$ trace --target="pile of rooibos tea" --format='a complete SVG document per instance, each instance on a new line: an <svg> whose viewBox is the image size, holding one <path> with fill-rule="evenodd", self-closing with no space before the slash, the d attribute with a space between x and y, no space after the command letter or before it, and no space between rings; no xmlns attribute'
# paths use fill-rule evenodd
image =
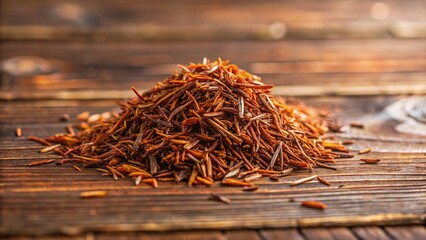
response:
<svg viewBox="0 0 426 240"><path fill-rule="evenodd" d="M321 138L328 129L328 116L324 112L309 108L301 103L289 103L285 100L273 97L270 93L273 86L262 83L260 78L247 72L228 62L220 60L212 62L204 60L202 64L179 65L180 71L163 81L158 83L149 91L141 93L132 87L136 97L120 104L122 110L120 114L108 113L90 115L86 113L79 116L80 121L75 134L72 128L68 134L59 134L44 139L30 138L49 146L43 152L54 151L64 156L57 164L72 162L76 164L75 168L95 167L105 175L110 175L115 179L128 177L133 178L136 184L143 182L156 187L158 181L187 181L189 185L211 185L216 181L221 181L225 185L252 187L251 181L267 176L275 179L290 174L293 169L311 170L315 167L334 168L330 165L336 158L349 156L345 147L335 142L327 141Z"/></svg>

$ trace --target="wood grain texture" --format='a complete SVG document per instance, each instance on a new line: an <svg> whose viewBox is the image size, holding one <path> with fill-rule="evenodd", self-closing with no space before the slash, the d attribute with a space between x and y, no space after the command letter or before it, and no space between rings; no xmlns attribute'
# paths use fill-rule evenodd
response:
<svg viewBox="0 0 426 240"><path fill-rule="evenodd" d="M342 37L363 38L394 37L409 38L426 36L425 2L418 0L405 3L395 0L387 1L377 8L372 1L348 1L328 0L319 2L313 1L286 1L274 0L262 1L262 5L255 1L205 1L201 4L195 0L183 1L136 1L132 0L120 1L85 1L81 0L72 2L44 0L25 3L27 8L21 8L23 1L2 0L1 29L1 39L64 40L89 40L93 41L118 40L195 40L258 39L305 38L331 38Z"/></svg>
<svg viewBox="0 0 426 240"><path fill-rule="evenodd" d="M426 138L415 135L401 134L393 130L398 123L382 112L384 108L404 95L426 94L426 23L425 0L408 1L390 0L378 4L369 0L282 1L222 0L146 1L126 0L120 1L0 0L0 187L0 239L86 239L263 239L426 239ZM160 188L154 189L147 186L134 186L130 180L113 181L90 168L78 173L71 165L57 166L52 164L31 168L27 166L30 161L61 158L52 154L39 154L41 146L25 139L28 135L46 136L65 131L66 125L75 123L75 116L82 111L97 113L117 109L115 101L133 96L129 87L134 86L141 90L148 88L174 71L176 64L201 61L203 57L229 59L243 68L261 76L265 82L276 85L274 94L299 97L310 106L329 106L345 126L343 133L335 134L337 140L354 139L355 143L349 147L353 153L370 146L374 151L365 156L383 159L378 165L361 164L357 153L354 159L338 159L335 165L339 170L317 169L313 171L332 183L329 188L315 180L293 188L288 183L311 174L307 172L297 172L276 182L263 179L256 183L259 187L258 192L244 192L240 189L214 185L210 187L188 187L184 184L160 183ZM330 207L324 211L302 208L299 203L305 200L323 201ZM106 190L107 197L94 199L80 199L80 192ZM211 192L222 194L233 201L230 205L208 200ZM353 121L364 122L365 129L353 129L346 126ZM60 122L63 112L71 115L71 122ZM15 137L16 127L22 128L23 137Z"/></svg>
<svg viewBox="0 0 426 240"><path fill-rule="evenodd" d="M3 80L0 99L120 99L130 97L130 87L134 86L141 90L150 88L155 82L162 80L173 72L178 64L185 64L196 61L201 61L203 57L229 59L241 67L262 77L264 82L275 85L274 94L279 95L296 96L353 95L358 96L373 95L426 94L425 76L426 52L426 42L421 40L366 40L362 41L346 40L327 40L319 41L305 40L303 41L247 42L198 42L134 43L130 44L116 43L103 43L94 45L90 43L75 43L5 42L0 45L0 56L2 63Z"/></svg>
<svg viewBox="0 0 426 240"><path fill-rule="evenodd" d="M279 240L283 239L294 240L302 240L307 239L299 232L297 228L290 228L286 229L269 229L261 230L260 232L261 236L265 239L272 240Z"/></svg>
<svg viewBox="0 0 426 240"><path fill-rule="evenodd" d="M385 231L391 236L396 239L405 239L409 240L422 239L426 238L426 230L425 226L405 227L407 226L394 226L392 227L384 227Z"/></svg>
<svg viewBox="0 0 426 240"><path fill-rule="evenodd" d="M220 231L194 231L192 232L181 232L159 233L137 233L139 232L131 233L124 233L120 234L108 233L104 233L96 234L95 237L96 240L117 240L115 239L122 240L140 239L157 240L165 240L169 239L184 240L196 240L200 239L215 240L228 240L227 236Z"/></svg>
<svg viewBox="0 0 426 240"><path fill-rule="evenodd" d="M6 235L2 236L2 239L9 240L93 240L94 233L87 233L87 234L83 234L74 236L66 235L60 235L56 234L40 236L28 235L21 235L17 236L11 235ZM121 239L125 239L127 238L123 238Z"/></svg>
<svg viewBox="0 0 426 240"><path fill-rule="evenodd" d="M250 239L251 240L262 240L261 236L259 234L256 230L233 230L229 231L225 231L225 232L226 239L241 240L246 240Z"/></svg>
<svg viewBox="0 0 426 240"><path fill-rule="evenodd" d="M388 235L381 227L373 226L365 226L363 227L355 227L351 228L352 232L359 238L361 239L378 240L389 240L393 239L392 236ZM417 228L416 226L412 226L411 228L414 232Z"/></svg>
<svg viewBox="0 0 426 240"><path fill-rule="evenodd" d="M92 232L75 236L60 235L40 236L7 236L1 239L10 240L137 240L141 239L148 240L164 240L168 239L179 240L197 240L201 239L216 240L220 240L235 239L233 238L228 238L225 234L220 231L194 231L190 232L174 232L152 233L141 232L121 233L92 233ZM247 239L252 239L250 238L244 238Z"/></svg>
<svg viewBox="0 0 426 240"><path fill-rule="evenodd" d="M81 172L76 171L69 165L59 167L53 164L28 169L28 161L60 157L50 154L40 154L38 144L13 136L14 126L22 126L24 136L33 135L46 136L62 130L66 123L60 122L59 118L63 112L62 106L67 106L66 110L73 116L84 109L94 112L105 111L114 106L114 101L36 101L32 103L19 101L3 102L1 107L5 110L0 117L2 126L0 159L1 195L1 232L8 234L51 234L55 233L76 234L89 231L122 232L143 230L148 231L155 231L191 229L233 229L271 227L342 226L388 224L420 224L425 222L426 196L426 158L424 145L413 142L407 142L408 146L415 146L422 151L418 153L405 152L403 148L386 148L386 142L381 143L379 139L369 140L378 148L368 155L383 159L378 165L361 164L357 157L353 159L340 159L336 161L337 171L326 169L315 169L315 173L320 175L332 183L330 188L315 181L292 188L289 183L299 178L309 176L308 172L299 172L284 178L278 183L263 179L258 182L259 190L252 193L243 192L238 188L221 187L217 183L211 187L188 187L184 184L162 183L158 189L153 189L147 186L134 186L130 180L113 181L112 179L103 177L93 169L86 169ZM327 102L336 109L339 105L348 106L340 110L340 114L348 121L364 109L349 106L359 104L351 98L324 98L322 103ZM325 212L300 207L300 201L313 200L325 202L329 207ZM108 192L107 197L95 199L79 199L80 191L103 190ZM232 204L227 205L208 200L210 192L218 193L232 200ZM370 111L380 111L383 102L377 98L364 98L362 106L377 106ZM363 147L366 142L361 140L350 147L355 151ZM322 98L306 99L319 105Z"/></svg>
<svg viewBox="0 0 426 240"><path fill-rule="evenodd" d="M385 128L372 127L363 132L347 129L345 133L337 135L342 139L355 138L357 143L350 147L353 151L372 146L374 150L369 156L382 158L382 163L372 166L360 164L358 158L336 161L337 171L319 169L315 171L332 183L330 188L315 181L298 187L290 187L288 183L309 173L299 172L276 183L265 180L259 181L260 191L248 194L233 188L223 188L215 185L211 188L189 188L182 184L162 184L160 189L154 190L144 186L136 187L129 181L114 182L108 178L103 178L91 168L79 173L69 166L58 167L53 164L29 169L28 161L59 157L51 154L43 155L37 153L41 146L14 136L15 127L22 127L24 136L32 135L45 136L64 131L67 124L58 120L65 111L74 117L81 111L102 112L115 107L115 99L130 97L130 86L146 89L172 72L176 63L186 63L203 57L237 59L235 63L248 70L262 76L265 82L276 84L277 95L314 96L303 99L311 106L330 105L345 124L365 114L379 114L382 109L397 98L393 94L424 93L426 44L421 40L381 40L347 40L252 42L219 42L186 42L100 43L95 45L83 42L5 42L1 44L2 74L1 99L15 99L10 102L1 102L0 122L1 126L0 144L1 212L3 233L22 234L25 225L25 233L42 234L62 233L73 234L91 231L129 232L135 230L157 231L179 229L231 229L294 226L314 226L425 223L425 139L398 134L393 130L391 121L384 121ZM74 6L64 5L60 2L36 1L22 12L10 11L2 15L3 31L30 35L33 30L46 30L43 39L54 39L65 30L63 39L90 38L103 35L112 37L121 32L119 18L110 17L112 11L127 13L133 10L126 7L121 9L110 0L102 6L79 2ZM217 20L205 18L199 24L200 32L207 31L212 33L232 30L246 38L258 38L253 35L266 30L275 19L287 24L289 37L300 31L304 37L315 36L317 30L300 30L316 21L320 22L321 36L328 36L332 20L329 15L317 15L323 6L336 7L336 1L328 1L310 11L297 3L286 3L282 5L294 12L305 13L294 15L263 15L251 30L235 25L227 29L219 24L207 26ZM343 228L298 230L292 229L266 230L259 233L247 230L201 233L194 233L195 237L205 236L213 239L234 238L275 238L284 233L295 238L343 236L349 238L380 234L379 227L368 231ZM362 2L356 14L340 22L334 30L337 35L341 34L340 27L345 26L352 37L358 30L355 15L369 14L370 3ZM319 200L331 206L325 213L301 208L298 203L304 200ZM233 206L226 206L206 200L212 190L233 199ZM79 199L79 192L87 190L106 190L109 196L101 199ZM386 22L362 30L369 36L389 30ZM163 19L153 25L154 38L166 38ZM175 28L183 32L187 31L185 19L177 19ZM106 233L100 238L134 237L138 234L117 235ZM33 16L39 14L42 9L48 10L48 17L34 20ZM266 3L261 11L269 11L277 5L272 1ZM66 7L73 7L80 16L66 15ZM129 17L144 23L146 15L133 15ZM4 2L12 10L18 6L15 2ZM238 14L226 21L238 23ZM142 236L162 239L164 235L148 235ZM324 95L343 95L346 97L324 97ZM160 7L152 3L153 13ZM171 233L173 237L178 238L182 233ZM92 30L81 30L87 24ZM30 10L25 17L18 15ZM145 27L138 30L145 34ZM208 3L215 9L216 3ZM30 103L27 99L39 99ZM348 8L354 3L345 3ZM188 39L197 37L189 34Z"/></svg>
<svg viewBox="0 0 426 240"><path fill-rule="evenodd" d="M328 240L332 239L335 240L342 239L355 240L357 239L355 235L347 228L343 228L341 227L339 228L307 228L301 229L301 233L308 239L317 240Z"/></svg>
<svg viewBox="0 0 426 240"><path fill-rule="evenodd" d="M237 240L241 239L248 240L297 240L324 239L331 240L350 239L369 240L409 239L424 239L424 226L403 226L385 227L388 229L392 228L392 234L377 226L370 226L366 227L345 228L339 227L335 228L331 227L323 228L304 228L300 229L296 228L268 229L264 229L259 231L253 230L202 231L182 232L184 231L155 233L139 232L109 233L93 233L91 232L74 236L62 235L38 236L3 236L2 239L9 240L85 240L133 240L142 239L151 240L174 239L185 239L193 240L200 239Z"/></svg>

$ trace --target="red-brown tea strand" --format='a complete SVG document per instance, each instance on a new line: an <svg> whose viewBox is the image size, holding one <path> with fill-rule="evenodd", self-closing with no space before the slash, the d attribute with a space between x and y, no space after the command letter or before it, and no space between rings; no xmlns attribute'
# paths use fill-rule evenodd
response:
<svg viewBox="0 0 426 240"><path fill-rule="evenodd" d="M320 176L317 176L318 181L326 185L330 186L332 184L330 182Z"/></svg>
<svg viewBox="0 0 426 240"><path fill-rule="evenodd" d="M323 210L327 208L327 205L321 202L317 201L302 201L301 204L301 206L308 207L308 208L312 208L316 209Z"/></svg>
<svg viewBox="0 0 426 240"><path fill-rule="evenodd" d="M353 123L350 123L350 126L354 128L362 128L360 129L364 128L364 125L361 123L355 122L351 122Z"/></svg>
<svg viewBox="0 0 426 240"><path fill-rule="evenodd" d="M253 185L251 186L246 186L242 188L243 191L254 192L252 191L257 191L258 189L258 187Z"/></svg>
<svg viewBox="0 0 426 240"><path fill-rule="evenodd" d="M360 160L368 164L375 164L380 162L382 160L378 158L361 158Z"/></svg>
<svg viewBox="0 0 426 240"><path fill-rule="evenodd" d="M158 186L157 179L163 181L188 181L188 185L212 185L214 181L222 181L223 185L252 188L251 182L263 176L269 176L272 180L289 174L295 169L312 171L314 167L335 168L329 164L334 163L334 158L353 157L341 143L328 141L321 139L328 129L337 129L338 123L329 113L310 108L299 102L276 98L270 94L272 86L262 83L260 78L249 73L226 61L219 59L217 61L179 66L180 70L144 93L132 88L137 97L118 104L122 109L121 113L112 112L92 115L87 111L76 116L81 122L74 128L67 126L68 134L58 134L44 139L33 137L28 138L47 146L44 151L53 151L65 157L58 164L73 162L81 163L83 167L93 167L106 168L102 174L110 176L116 180L127 176L134 179L135 183L145 183L154 187Z"/></svg>
<svg viewBox="0 0 426 240"><path fill-rule="evenodd" d="M47 160L43 160L33 161L28 164L28 166L32 167L33 166L37 166L42 165L49 164L55 161L54 159L51 159Z"/></svg>

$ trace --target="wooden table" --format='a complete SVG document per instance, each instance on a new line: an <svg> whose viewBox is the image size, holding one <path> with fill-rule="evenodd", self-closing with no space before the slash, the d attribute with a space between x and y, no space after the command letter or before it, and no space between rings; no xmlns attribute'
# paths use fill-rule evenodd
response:
<svg viewBox="0 0 426 240"><path fill-rule="evenodd" d="M373 13L377 6L367 1L282 2L268 1L258 5L251 1L232 1L227 8L220 8L225 1L206 2L204 6L192 1L176 1L166 8L161 2L138 4L129 0L122 4L113 1L93 2L77 1L73 3L43 0L33 1L21 8L22 0L2 1L0 58L2 62L0 130L0 233L7 239L182 239L426 239L426 140L424 136L399 133L394 129L399 123L386 113L386 107L397 101L415 95L426 95L426 36L423 32L426 14L423 1L414 1L408 4L397 1L385 2L394 15L379 21ZM292 188L288 182L311 174L300 171L276 183L264 178L256 184L261 188L255 192L243 192L239 189L215 185L211 187L189 187L182 183L161 183L157 190L144 185L136 186L129 180L114 181L92 169L77 171L70 165L59 166L49 165L31 168L26 165L32 160L60 158L55 155L39 154L41 146L25 138L31 135L43 137L65 131L66 125L76 123L75 116L82 111L96 113L117 109L116 100L132 97L131 86L146 89L173 72L177 64L201 61L203 57L229 59L243 68L262 77L264 81L275 85L274 94L301 99L311 106L326 106L332 109L344 125L356 121L365 123L365 129L344 127L345 132L336 134L338 139L353 139L356 143L350 146L356 158L336 160L337 171L319 168L313 171L333 183L329 187L314 181ZM356 151L371 146L374 151L366 156L383 159L378 165L361 164ZM330 207L324 211L303 208L299 205L302 200L316 200L324 202ZM97 199L80 199L79 193L87 190L107 190L108 196ZM232 200L230 205L208 200L211 192L222 194ZM71 114L71 122L60 121L62 113ZM22 127L23 137L15 137L15 130Z"/></svg>

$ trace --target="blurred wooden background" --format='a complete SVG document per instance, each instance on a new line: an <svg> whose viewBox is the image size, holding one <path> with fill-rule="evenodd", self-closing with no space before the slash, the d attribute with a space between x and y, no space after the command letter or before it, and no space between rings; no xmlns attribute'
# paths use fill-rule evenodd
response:
<svg viewBox="0 0 426 240"><path fill-rule="evenodd" d="M394 0L384 1L350 0L293 1L273 0L198 1L194 0L155 1L117 0L90 1L38 0L0 0L0 106L0 232L7 239L173 239L389 239L425 239L426 183L426 143L424 137L395 132L396 121L383 113L385 107L402 97L426 94L426 0ZM357 159L338 162L339 171L318 170L320 174L332 182L333 187L325 187L315 182L306 184L303 189L294 190L284 181L276 183L263 180L259 183L261 190L247 197L238 190L216 186L206 189L167 184L159 190L137 189L129 182L101 178L95 171L75 172L66 167L48 166L28 170L27 165L30 160L45 158L36 152L40 146L25 139L30 135L45 136L63 131L66 124L58 120L64 111L74 117L81 111L101 112L116 108L115 100L132 97L131 85L143 90L162 80L176 69L176 65L202 61L203 57L228 59L245 69L262 77L264 82L275 84L274 94L300 98L314 106L330 106L343 123L360 120L367 115L375 121L363 130L348 130L337 137L358 140L351 148L354 152L364 147L373 146L373 156L385 159L377 167L360 166ZM297 203L289 203L288 198L305 199L310 197L324 201L331 207L324 213L299 208ZM83 190L107 189L112 196L90 202L84 202L76 196ZM212 190L223 194L245 207L225 206L206 200ZM134 207L142 202L147 205L164 204L157 208L143 208L135 212ZM138 230L152 229L175 230L167 233L142 233ZM22 127L24 138L14 137L14 129ZM182 227L195 230L191 232L178 232ZM300 171L293 178L307 176ZM177 187L188 195L177 194ZM256 206L254 214L246 210ZM149 217L156 226L144 220ZM57 234L77 234L72 237Z"/></svg>
<svg viewBox="0 0 426 240"><path fill-rule="evenodd" d="M276 0L257 1L253 0L218 1L209 0L200 2L195 0L170 0L144 1L128 0L116 1L112 0L96 1L63 1L45 0L41 1L3 0L1 13L2 39L59 40L92 40L96 41L109 40L240 40L297 39L313 38L318 39L353 38L426 38L426 10L425 1L421 0L406 1L400 0L381 1L359 0L288 1Z"/></svg>

